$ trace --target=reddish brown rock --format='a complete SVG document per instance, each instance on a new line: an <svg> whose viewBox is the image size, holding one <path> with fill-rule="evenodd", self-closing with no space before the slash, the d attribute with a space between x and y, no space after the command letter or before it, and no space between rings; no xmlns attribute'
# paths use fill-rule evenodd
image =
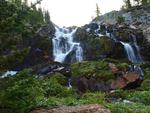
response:
<svg viewBox="0 0 150 113"><path fill-rule="evenodd" d="M139 79L139 75L137 73L133 72L129 72L124 75L122 76L129 82L133 82Z"/></svg>
<svg viewBox="0 0 150 113"><path fill-rule="evenodd" d="M111 111L97 104L92 104L90 105L73 106L66 106L57 108L49 109L37 109L30 112L31 113L111 113Z"/></svg>
<svg viewBox="0 0 150 113"><path fill-rule="evenodd" d="M136 84L137 81L139 85L140 76L136 73L132 72L128 72L126 73L122 76L120 76L115 80L112 81L111 86L112 89L116 89L120 88L118 89L123 88L121 89L125 88L130 87L130 84Z"/></svg>
<svg viewBox="0 0 150 113"><path fill-rule="evenodd" d="M112 81L111 88L114 89L118 89L123 88L127 86L127 82L124 78L120 77L116 78L118 79Z"/></svg>

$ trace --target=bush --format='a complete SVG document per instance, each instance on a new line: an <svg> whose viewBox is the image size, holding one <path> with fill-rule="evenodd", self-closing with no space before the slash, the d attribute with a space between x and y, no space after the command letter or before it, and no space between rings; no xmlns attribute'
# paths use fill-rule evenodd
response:
<svg viewBox="0 0 150 113"><path fill-rule="evenodd" d="M63 97L67 97L65 96L73 95L75 92L73 90L69 89L66 87L65 87L58 83L58 82L55 77L55 79L53 78L51 79L47 78L49 79L44 79L42 82L42 86L46 93L45 92L47 98L48 97L52 96Z"/></svg>
<svg viewBox="0 0 150 113"><path fill-rule="evenodd" d="M53 81L56 81L60 84L64 86L67 84L67 78L63 75L60 73L55 73L52 75L53 76L49 78Z"/></svg>
<svg viewBox="0 0 150 113"><path fill-rule="evenodd" d="M114 77L108 66L108 62L102 61L85 61L81 63L76 63L71 65L72 72L72 76L75 77L83 76L87 77L91 77L104 78L107 80L113 79Z"/></svg>
<svg viewBox="0 0 150 113"><path fill-rule="evenodd" d="M6 108L11 109L9 110L13 112L11 113L22 113L26 112L30 109L36 106L40 105L40 103L44 101L44 91L41 86L40 81L35 77L37 76L32 75L30 70L24 70L16 75L15 77L10 79L8 83L7 87L1 91L0 100L0 107L2 108Z"/></svg>
<svg viewBox="0 0 150 113"><path fill-rule="evenodd" d="M150 107L149 106L145 106L140 104L132 104L118 103L110 103L112 104L107 104L106 107L110 109L112 113L149 113L150 111Z"/></svg>
<svg viewBox="0 0 150 113"><path fill-rule="evenodd" d="M128 99L134 102L136 102L141 103L146 105L150 105L150 91L137 91L133 93L129 93L129 95L127 97Z"/></svg>

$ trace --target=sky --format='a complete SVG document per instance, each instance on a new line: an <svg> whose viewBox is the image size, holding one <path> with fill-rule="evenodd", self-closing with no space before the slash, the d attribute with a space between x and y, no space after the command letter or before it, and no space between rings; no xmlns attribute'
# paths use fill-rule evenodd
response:
<svg viewBox="0 0 150 113"><path fill-rule="evenodd" d="M123 4L123 0L43 0L41 3L41 7L46 10L49 10L51 19L55 24L62 27L63 26L74 26L72 25L78 26L82 26L89 23L96 14L95 9L96 11L96 3L98 4L101 13L104 14L113 10L119 10ZM33 2L36 0L29 0Z"/></svg>

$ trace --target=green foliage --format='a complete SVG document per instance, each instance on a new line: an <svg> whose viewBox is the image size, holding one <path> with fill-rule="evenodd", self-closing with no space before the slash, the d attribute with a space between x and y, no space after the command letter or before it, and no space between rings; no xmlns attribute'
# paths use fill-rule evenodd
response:
<svg viewBox="0 0 150 113"><path fill-rule="evenodd" d="M52 107L61 106L65 105L70 106L86 104L100 104L105 106L110 109L113 113L149 113L150 111L150 92L148 91L138 91L132 90L128 91L120 90L116 90L114 95L110 95L100 92L96 92L92 93L90 92L80 95L76 93L73 89L69 89L63 85L67 84L66 83L66 77L59 73L54 74L49 77L45 77L44 79L40 79L36 76L32 74L32 71L28 69L18 73L16 76L3 79L0 79L0 85L1 83L0 90L0 105L1 111L4 107L10 113L24 113L29 111L34 108L43 106L46 107ZM112 59L106 59L102 61L99 61L85 62L74 64L72 64L72 68L77 70L72 72L74 76L90 74L90 75L87 76L89 77L93 75L100 77L104 74L106 76L110 79L112 77L107 75L109 72L108 71L108 63ZM132 102L133 103L128 104L122 103L124 102L114 103L109 103L105 101L106 97L107 97L110 96L114 98L119 98L128 100ZM126 64L122 64L123 68ZM114 61L115 64L118 61Z"/></svg>
<svg viewBox="0 0 150 113"><path fill-rule="evenodd" d="M147 5L148 4L148 0L142 0L141 3L142 1L142 5Z"/></svg>
<svg viewBox="0 0 150 113"><path fill-rule="evenodd" d="M100 92L96 92L94 93L86 93L83 95L82 96L80 102L83 104L105 104L105 93Z"/></svg>
<svg viewBox="0 0 150 113"><path fill-rule="evenodd" d="M31 75L31 74L30 70L25 70L19 73L13 78L12 77L8 83L7 87L1 91L0 100L0 105L2 108L6 108L11 109L12 112L15 113L22 113L26 112L30 109L38 105L39 105L40 102L43 101L44 97L44 90L42 88L40 83L34 75Z"/></svg>
<svg viewBox="0 0 150 113"><path fill-rule="evenodd" d="M45 21L48 25L50 22L50 16L48 11L46 11L45 14L44 19L45 17Z"/></svg>
<svg viewBox="0 0 150 113"><path fill-rule="evenodd" d="M43 12L41 8L36 9L35 5L37 4L40 2L38 2L35 4L34 3L34 8L29 7L27 4L27 0L3 0L0 4L0 48L0 70L5 70L13 67L19 64L25 56L23 51L28 48L31 47L31 42L32 38L40 27L46 23L44 20ZM46 42L44 41L40 44L44 49L48 47L44 45L46 45L48 41L46 39Z"/></svg>
<svg viewBox="0 0 150 113"><path fill-rule="evenodd" d="M75 77L83 76L87 77L91 77L104 78L107 80L109 80L113 78L114 77L108 66L108 62L102 61L84 61L84 62L72 64L71 66L72 72L72 76Z"/></svg>
<svg viewBox="0 0 150 113"><path fill-rule="evenodd" d="M150 105L150 91L135 91L137 92L129 93L127 97L127 98L132 101L135 102L141 103L145 105Z"/></svg>
<svg viewBox="0 0 150 113"><path fill-rule="evenodd" d="M31 109L35 107L44 106L48 106L55 105L54 102L51 104L50 105L49 101L53 101L51 97L62 98L74 96L76 96L76 94L74 90L73 89L69 89L66 87L62 86L59 82L63 84L63 82L59 79L63 78L62 75L59 77L57 77L61 74L57 74L51 78L46 78L41 80L36 77L38 76L33 75L31 71L32 70L23 70L23 71L18 73L16 76L5 79L0 80L1 85L0 88L1 93L0 94L0 108L6 108L12 112L13 113L23 113L27 112Z"/></svg>
<svg viewBox="0 0 150 113"><path fill-rule="evenodd" d="M127 63L118 63L117 66L119 69L125 72L127 71L129 67Z"/></svg>
<svg viewBox="0 0 150 113"><path fill-rule="evenodd" d="M99 17L101 13L100 14L100 9L97 3L96 4L96 17Z"/></svg>
<svg viewBox="0 0 150 113"><path fill-rule="evenodd" d="M106 54L110 52L112 49L111 45L112 45L111 41L105 37L102 37L99 39L100 45L101 50L100 50L102 54Z"/></svg>
<svg viewBox="0 0 150 113"><path fill-rule="evenodd" d="M60 106L64 105L71 106L77 105L90 104L97 104L95 103L100 104L104 104L105 102L104 98L105 94L103 93L98 92L96 93L87 93L81 96L76 96L78 95L63 97L59 98L53 97L48 98L48 105L53 106Z"/></svg>
<svg viewBox="0 0 150 113"><path fill-rule="evenodd" d="M55 73L52 75L53 76L49 78L53 81L56 81L60 84L64 86L67 84L67 78L63 75L60 73Z"/></svg>
<svg viewBox="0 0 150 113"><path fill-rule="evenodd" d="M42 81L42 86L46 93L46 97L54 96L61 97L65 97L73 94L75 92L73 90L69 90L67 87L63 87L61 84L60 85L56 79L50 79L46 78L48 79L44 79L43 83Z"/></svg>
<svg viewBox="0 0 150 113"><path fill-rule="evenodd" d="M123 0L124 2L124 4L126 9L130 9L132 7L131 4L130 0Z"/></svg>
<svg viewBox="0 0 150 113"><path fill-rule="evenodd" d="M11 52L13 53L7 56L0 56L0 70L11 69L9 68L14 67L18 65L23 62L24 58L26 57L29 52L29 48L25 48L20 51L16 50Z"/></svg>
<svg viewBox="0 0 150 113"><path fill-rule="evenodd" d="M133 104L135 103L131 104L119 103L110 103L112 104L107 104L106 107L110 109L112 113L149 113L150 111L150 107L149 106L145 106L141 104L135 104L137 103Z"/></svg>
<svg viewBox="0 0 150 113"><path fill-rule="evenodd" d="M124 17L120 16L118 16L117 21L117 23L121 24L122 23L125 21Z"/></svg>

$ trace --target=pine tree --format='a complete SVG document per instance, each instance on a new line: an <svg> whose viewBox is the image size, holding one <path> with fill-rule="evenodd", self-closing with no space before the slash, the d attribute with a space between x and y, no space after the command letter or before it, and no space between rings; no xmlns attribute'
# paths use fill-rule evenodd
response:
<svg viewBox="0 0 150 113"><path fill-rule="evenodd" d="M45 17L45 21L48 25L50 22L50 16L48 11L46 11L45 14L44 19Z"/></svg>
<svg viewBox="0 0 150 113"><path fill-rule="evenodd" d="M16 3L17 7L20 7L22 3L22 1L20 0L15 0L15 5Z"/></svg>
<svg viewBox="0 0 150 113"><path fill-rule="evenodd" d="M130 0L124 0L126 10L127 9L128 9L132 7L131 4Z"/></svg>
<svg viewBox="0 0 150 113"><path fill-rule="evenodd" d="M23 1L26 6L27 6L28 2L28 0L25 0Z"/></svg>
<svg viewBox="0 0 150 113"><path fill-rule="evenodd" d="M148 4L148 0L143 0L141 1L142 5L147 5Z"/></svg>
<svg viewBox="0 0 150 113"><path fill-rule="evenodd" d="M96 4L96 17L99 17L101 13L100 14L100 9L97 3Z"/></svg>

